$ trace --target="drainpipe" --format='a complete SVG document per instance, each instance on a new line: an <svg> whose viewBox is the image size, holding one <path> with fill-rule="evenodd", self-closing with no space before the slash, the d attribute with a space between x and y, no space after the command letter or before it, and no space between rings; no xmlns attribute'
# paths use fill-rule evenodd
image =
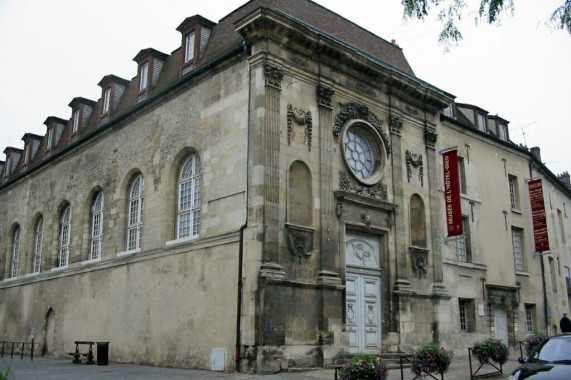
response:
<svg viewBox="0 0 571 380"><path fill-rule="evenodd" d="M545 278L545 267L544 263L543 256L540 255L539 257L541 265L542 285L544 309L544 318L545 322L546 334L550 333L549 332L548 311L548 303L547 292L545 284L546 279ZM533 163L536 158L532 153L529 153L530 156L529 169L530 178L533 178Z"/></svg>
<svg viewBox="0 0 571 380"><path fill-rule="evenodd" d="M244 231L247 227L248 223L248 207L249 203L248 192L249 170L249 143L250 121L251 91L251 71L248 69L248 99L247 120L248 126L247 130L246 165L246 185L245 194L246 198L245 219L245 223L240 228L239 256L238 261L238 279L237 286L236 329L235 363L236 372L240 372L241 340L241 328L242 296L242 290L243 286L242 279L243 271ZM245 40L243 43L244 53L246 57L250 55L249 48Z"/></svg>

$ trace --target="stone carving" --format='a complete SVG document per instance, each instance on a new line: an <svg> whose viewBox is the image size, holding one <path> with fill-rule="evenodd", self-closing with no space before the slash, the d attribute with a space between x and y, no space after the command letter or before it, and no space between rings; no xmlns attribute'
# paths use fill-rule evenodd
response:
<svg viewBox="0 0 571 380"><path fill-rule="evenodd" d="M349 257L349 263L356 265L360 265L370 267L378 267L378 255L375 251L374 247L365 241L361 239L354 239L348 242L347 247L346 253Z"/></svg>
<svg viewBox="0 0 571 380"><path fill-rule="evenodd" d="M355 315L354 306L352 303L347 303L347 322L350 323L354 323L355 319Z"/></svg>
<svg viewBox="0 0 571 380"><path fill-rule="evenodd" d="M274 87L278 89L281 89L281 81L283 80L284 76L283 70L281 68L267 64L265 66L265 73L266 85L268 85Z"/></svg>
<svg viewBox="0 0 571 380"><path fill-rule="evenodd" d="M406 149L406 159L407 179L410 184L410 179L412 175L412 167L419 168L419 172L418 177L422 187L423 185L423 155L418 155L413 153Z"/></svg>
<svg viewBox="0 0 571 380"><path fill-rule="evenodd" d="M434 127L430 127L429 125L425 126L425 131L424 135L425 139L425 145L429 148L435 149L436 147L437 138L437 134Z"/></svg>
<svg viewBox="0 0 571 380"><path fill-rule="evenodd" d="M288 145L291 145L291 141L295 135L293 125L294 122L299 125L305 125L305 134L304 143L308 143L308 150L311 151L312 139L312 118L311 111L306 111L298 108L288 103L287 110L287 135Z"/></svg>
<svg viewBox="0 0 571 380"><path fill-rule="evenodd" d="M367 317L368 323L371 324L375 323L375 317L374 306L370 304L366 306L368 306Z"/></svg>
<svg viewBox="0 0 571 380"><path fill-rule="evenodd" d="M379 199L387 202L388 196L388 191L387 186L381 183L371 186L362 186L354 184L351 180L348 174L344 172L340 172L340 190L357 194L358 195L373 199Z"/></svg>
<svg viewBox="0 0 571 380"><path fill-rule="evenodd" d="M392 229L393 224L393 220L392 219L391 214L387 214L387 216L385 218L385 222L388 228L391 229Z"/></svg>
<svg viewBox="0 0 571 380"><path fill-rule="evenodd" d="M364 83L359 81L347 81L347 86L373 98L377 97L374 91L373 88L372 88Z"/></svg>
<svg viewBox="0 0 571 380"><path fill-rule="evenodd" d="M291 255L300 259L310 257L313 251L313 240L314 230L310 228L306 228L289 224L286 224L286 231L288 248Z"/></svg>
<svg viewBox="0 0 571 380"><path fill-rule="evenodd" d="M417 115L418 114L418 110L415 108L411 106L407 105L405 106L405 110L409 113L413 115Z"/></svg>
<svg viewBox="0 0 571 380"><path fill-rule="evenodd" d="M341 217L342 216L343 208L342 204L341 202L337 202L336 209L336 213L337 217Z"/></svg>
<svg viewBox="0 0 571 380"><path fill-rule="evenodd" d="M320 86L318 86L317 91L318 105L321 106L332 108L332 96L334 92L331 88Z"/></svg>
<svg viewBox="0 0 571 380"><path fill-rule="evenodd" d="M428 264L428 250L426 249L415 247L410 247L411 261L412 268L415 275L419 277L419 278L426 277Z"/></svg>
<svg viewBox="0 0 571 380"><path fill-rule="evenodd" d="M371 112L367 106L356 103L339 103L341 110L335 119L333 130L333 135L335 143L339 143L339 137L344 126L349 120L356 119L361 119L370 123L380 135L388 155L391 151L388 137L383 128L383 121L378 118L375 113Z"/></svg>
<svg viewBox="0 0 571 380"><path fill-rule="evenodd" d="M402 118L399 117L394 115L389 115L389 120L390 132L397 135L401 136L401 131L403 126L403 122Z"/></svg>
<svg viewBox="0 0 571 380"><path fill-rule="evenodd" d="M372 222L370 214L362 214L361 217L362 220L365 225L366 229L371 229L371 224Z"/></svg>

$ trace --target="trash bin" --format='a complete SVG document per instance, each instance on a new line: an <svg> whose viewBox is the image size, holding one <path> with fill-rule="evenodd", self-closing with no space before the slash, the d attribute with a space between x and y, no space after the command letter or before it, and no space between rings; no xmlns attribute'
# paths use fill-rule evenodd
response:
<svg viewBox="0 0 571 380"><path fill-rule="evenodd" d="M96 361L97 365L108 365L109 342L97 342L97 359Z"/></svg>

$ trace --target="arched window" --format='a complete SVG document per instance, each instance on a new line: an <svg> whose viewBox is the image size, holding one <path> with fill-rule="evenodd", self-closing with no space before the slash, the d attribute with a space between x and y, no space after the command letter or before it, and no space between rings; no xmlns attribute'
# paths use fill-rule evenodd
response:
<svg viewBox="0 0 571 380"><path fill-rule="evenodd" d="M411 195L410 204L410 213L411 241L411 245L417 247L426 247L427 245L426 225L424 204L421 197L417 194Z"/></svg>
<svg viewBox="0 0 571 380"><path fill-rule="evenodd" d="M104 196L102 192L98 192L94 198L91 210L91 222L90 255L90 260L99 259L101 256L101 247L103 228L103 218L104 200Z"/></svg>
<svg viewBox="0 0 571 380"><path fill-rule="evenodd" d="M198 237L199 233L200 219L201 189L201 167L200 158L196 153L187 159L181 167L179 179L178 204L177 227L177 238Z"/></svg>
<svg viewBox="0 0 571 380"><path fill-rule="evenodd" d="M142 227L144 202L144 193L145 185L144 180L141 174L140 174L135 177L132 183L129 194L128 215L127 247L128 251L139 249L141 244Z"/></svg>
<svg viewBox="0 0 571 380"><path fill-rule="evenodd" d="M34 247L33 269L33 273L39 273L41 270L41 256L42 252L43 232L43 217L40 217L36 224L35 234Z"/></svg>
<svg viewBox="0 0 571 380"><path fill-rule="evenodd" d="M60 245L58 267L65 267L68 265L69 257L69 250L71 234L71 206L67 205L63 211L61 215L60 224Z"/></svg>
<svg viewBox="0 0 571 380"><path fill-rule="evenodd" d="M12 254L11 277L15 279L18 275L19 267L20 245L20 227L18 226L15 230L12 236Z"/></svg>

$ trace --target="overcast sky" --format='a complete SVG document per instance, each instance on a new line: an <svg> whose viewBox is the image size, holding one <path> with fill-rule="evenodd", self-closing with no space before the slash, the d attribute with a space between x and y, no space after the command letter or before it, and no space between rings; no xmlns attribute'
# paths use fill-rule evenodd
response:
<svg viewBox="0 0 571 380"><path fill-rule="evenodd" d="M542 147L542 159L555 174L571 170L571 123L567 120L571 107L571 35L563 31L551 31L544 24L550 14L564 0L516 0L514 17L504 16L500 26L475 25L475 14L468 12L460 25L465 39L447 54L437 40L441 25L434 21L435 14L427 21L404 21L401 0L317 0L320 4L388 40L396 39L418 77L456 96L458 102L473 104L510 121L511 139L518 143ZM23 147L22 137L26 132L45 135L44 120L49 116L71 118L70 100L78 96L98 100L102 90L96 85L104 75L114 74L129 80L136 75L136 64L132 60L141 49L151 47L168 54L180 46L181 36L175 29L186 17L199 14L215 22L243 4L246 0L210 0L206 1L174 0L97 0L0 0L0 152L7 146Z"/></svg>

